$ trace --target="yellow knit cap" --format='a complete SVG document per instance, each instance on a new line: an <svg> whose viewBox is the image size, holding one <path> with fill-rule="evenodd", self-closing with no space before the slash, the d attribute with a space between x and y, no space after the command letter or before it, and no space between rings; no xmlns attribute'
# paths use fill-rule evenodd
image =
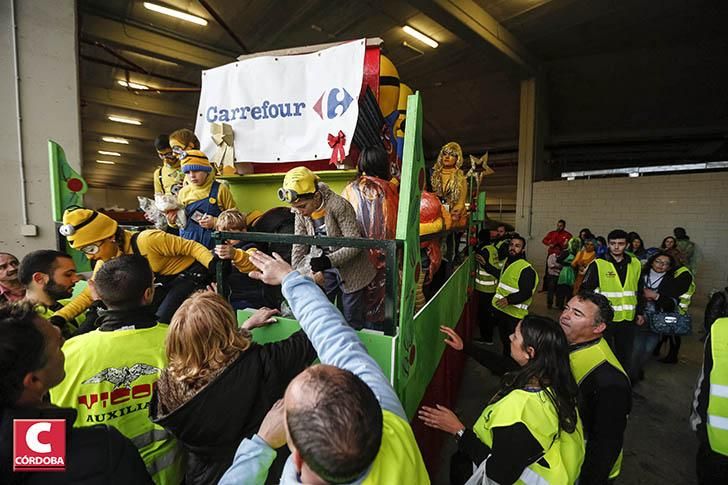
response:
<svg viewBox="0 0 728 485"><path fill-rule="evenodd" d="M71 247L77 249L113 236L116 232L118 227L118 222L103 214L93 210L81 208L65 210L63 217L63 224L59 229L60 234L66 237Z"/></svg>
<svg viewBox="0 0 728 485"><path fill-rule="evenodd" d="M185 158L181 158L181 168L184 173L188 173L190 171L199 171L210 172L212 171L212 167L206 155L201 150L187 150Z"/></svg>
<svg viewBox="0 0 728 485"><path fill-rule="evenodd" d="M288 171L284 177L283 186L279 189L278 194L279 199L289 203L293 202L300 196L308 194L313 194L317 188L318 176L305 167L299 166Z"/></svg>

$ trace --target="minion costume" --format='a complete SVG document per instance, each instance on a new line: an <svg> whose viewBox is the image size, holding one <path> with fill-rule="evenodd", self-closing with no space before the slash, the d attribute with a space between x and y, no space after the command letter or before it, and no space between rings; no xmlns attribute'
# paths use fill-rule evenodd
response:
<svg viewBox="0 0 728 485"><path fill-rule="evenodd" d="M178 200L185 208L187 223L185 227L180 229L180 237L199 242L204 246L211 249L213 245L212 236L213 229L206 229L199 225L199 221L205 214L216 218L222 211L236 207L233 197L228 187L215 180L213 168L205 154L199 150L189 150L184 153L181 163L182 171L186 174L192 171L200 171L208 173L203 185L196 185L189 183L179 191Z"/></svg>
<svg viewBox="0 0 728 485"><path fill-rule="evenodd" d="M172 195L176 196L184 185L184 174L181 170L179 160L176 158L165 159L164 163L154 171L153 178L155 195ZM173 163L167 163L169 160Z"/></svg>
<svg viewBox="0 0 728 485"><path fill-rule="evenodd" d="M365 289L376 276L376 270L369 259L368 252L362 249L346 247L325 247L293 244L291 260L293 268L304 274L314 274L321 273L324 279L323 288L331 302L338 300L343 315L349 325L356 329L360 329L364 326L366 309L364 298ZM356 238L362 237L361 232L354 209L348 201L334 192L325 184L320 182L317 176L305 167L296 167L285 174L283 185L278 191L279 199L290 204L306 195L308 199L320 193L320 206L308 217L295 210L295 234L299 235Z"/></svg>
<svg viewBox="0 0 728 485"><path fill-rule="evenodd" d="M104 262L123 254L139 254L147 258L157 283L153 305L156 309L156 314L160 322L169 323L173 314L180 305L192 292L206 287L214 271L213 257L210 251L199 243L168 234L158 230L146 230L141 232L119 231L117 222L103 214L89 209L77 208L67 210L63 216L63 224L58 231L67 238L71 248L82 250L90 260L95 261L94 274L100 269ZM51 322L62 327L65 323L84 312L94 302L88 287L52 316ZM238 268L242 271L250 271L253 267L246 259L245 264Z"/></svg>

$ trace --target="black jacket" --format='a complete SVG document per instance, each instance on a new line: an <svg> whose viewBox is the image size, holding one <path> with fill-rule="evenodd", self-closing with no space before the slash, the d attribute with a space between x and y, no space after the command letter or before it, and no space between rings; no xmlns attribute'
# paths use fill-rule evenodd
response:
<svg viewBox="0 0 728 485"><path fill-rule="evenodd" d="M115 428L103 425L79 428L72 428L77 412L73 409L50 407L46 408L6 408L1 411L0 424L0 483L5 485L16 484L63 484L100 485L153 484L144 464L135 446ZM66 472L23 472L13 473L12 468L13 444L13 419L66 419Z"/></svg>
<svg viewBox="0 0 728 485"><path fill-rule="evenodd" d="M660 281L656 290L659 294L659 298L654 301L656 311L661 312L673 312L678 309L679 297L688 290L693 280L691 273L685 272L675 278L674 271L667 271ZM644 297L643 291L646 286L646 276L650 274L650 268L645 268L641 274L638 289L638 299L637 314L643 314L646 306L648 302Z"/></svg>
<svg viewBox="0 0 728 485"><path fill-rule="evenodd" d="M184 446L188 452L186 475L186 484L216 484L232 462L236 450L243 438L250 437L257 432L264 417L275 402L281 398L290 381L316 358L316 353L305 334L300 331L283 341L262 345L254 344L244 352L215 379L185 403L165 416L161 414L156 388L150 407L150 417L152 421L170 431Z"/></svg>

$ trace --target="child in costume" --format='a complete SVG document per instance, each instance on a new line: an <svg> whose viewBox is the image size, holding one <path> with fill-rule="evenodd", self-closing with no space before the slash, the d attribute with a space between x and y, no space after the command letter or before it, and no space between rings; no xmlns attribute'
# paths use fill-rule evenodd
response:
<svg viewBox="0 0 728 485"><path fill-rule="evenodd" d="M234 309L259 308L268 306L277 307L282 299L280 295L280 288L266 285L260 281L249 278L248 273L237 270L237 265L244 261L248 261L248 256L257 250L252 243L248 243L238 240L228 240L223 244L215 246L215 253L220 259L232 261L235 267L230 273L227 282L230 291L229 300ZM230 209L222 212L216 220L215 230L223 232L247 232L248 223L245 215L237 209Z"/></svg>
<svg viewBox="0 0 728 485"><path fill-rule="evenodd" d="M197 241L211 250L213 245L211 237L217 216L224 210L235 208L235 203L228 186L215 180L212 166L204 153L198 150L187 150L181 162L182 171L186 174L189 184L181 189L178 195L179 202L184 207L187 219L185 227L180 227L180 236L186 239ZM170 225L175 224L177 218L174 210L166 213Z"/></svg>

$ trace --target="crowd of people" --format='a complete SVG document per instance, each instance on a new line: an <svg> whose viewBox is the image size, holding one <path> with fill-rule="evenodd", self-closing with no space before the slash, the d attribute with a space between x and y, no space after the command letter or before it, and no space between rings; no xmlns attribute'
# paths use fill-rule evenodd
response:
<svg viewBox="0 0 728 485"><path fill-rule="evenodd" d="M70 255L56 250L32 251L21 259L0 252L0 379L0 483L403 483L429 483L429 475L406 413L383 371L367 352L355 330L378 327L384 295L383 255L376 250L295 244L289 260L234 239L214 245L212 231L243 233L254 220L237 210L228 187L220 182L192 132L181 130L154 142L163 165L153 174L160 195L175 195L181 207L166 211L167 230L127 231L102 212L77 207L65 212L60 233L95 265L86 288L74 297L74 288L81 278ZM549 306L561 309L558 321L529 312L542 277L526 257L526 239L503 226L479 231L474 278L480 335L474 342L465 341L449 326L440 327L446 345L479 361L502 379L477 422L466 426L451 409L436 403L423 403L416 417L427 426L453 435L459 444L450 466L451 483L498 483L605 484L618 477L621 467L623 438L632 404L632 388L643 376L644 363L665 341L669 348L665 362L677 361L679 334L656 332L653 322L667 324L664 315L686 315L694 292L694 245L680 227L660 247L647 249L639 235L616 229L601 239L585 229L574 239L561 221L544 240L549 249L543 282ZM386 151L369 147L359 157L358 176L339 196L305 166L287 172L277 195L294 213L295 234L312 236L394 238L398 189L390 180ZM13 421L17 419L61 419L67 423L67 464L65 474L13 473ZM710 396L728 384L723 354L713 352L706 361L694 423L703 441L698 457L706 484L725 471L725 430L712 415L728 421L728 410ZM276 288L302 329L276 343L256 344L250 332L275 322L281 308L267 308L255 288ZM717 321L706 349L728 344L728 321ZM213 291L220 273L231 290L226 298ZM236 309L258 308L239 326ZM502 352L488 350L497 330Z"/></svg>

